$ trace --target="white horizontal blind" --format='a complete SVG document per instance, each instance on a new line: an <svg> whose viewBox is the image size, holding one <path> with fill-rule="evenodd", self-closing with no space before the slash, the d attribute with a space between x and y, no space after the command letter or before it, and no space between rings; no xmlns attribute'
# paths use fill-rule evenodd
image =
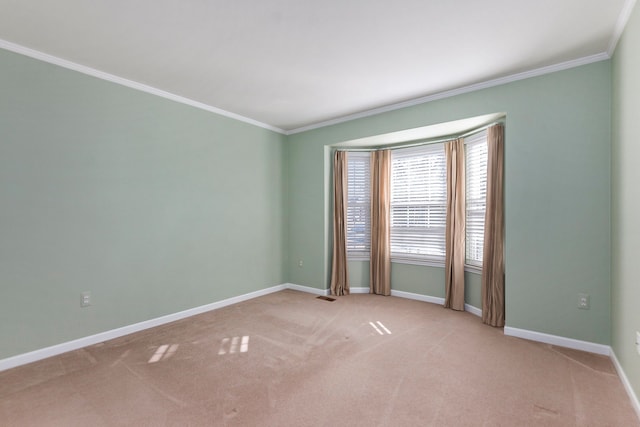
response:
<svg viewBox="0 0 640 427"><path fill-rule="evenodd" d="M370 158L370 152L349 152L347 156L348 166L348 182L347 195L348 199L347 208L347 255L349 259L369 259L370 249Z"/></svg>
<svg viewBox="0 0 640 427"><path fill-rule="evenodd" d="M484 131L480 133L472 136L465 140L466 176L466 264L481 267L483 259L484 229L486 202L487 160L487 132Z"/></svg>
<svg viewBox="0 0 640 427"><path fill-rule="evenodd" d="M442 143L402 149L397 149L392 152L391 193L391 256L396 259L433 260L439 262L444 260L445 252L446 202L446 165L444 147Z"/></svg>

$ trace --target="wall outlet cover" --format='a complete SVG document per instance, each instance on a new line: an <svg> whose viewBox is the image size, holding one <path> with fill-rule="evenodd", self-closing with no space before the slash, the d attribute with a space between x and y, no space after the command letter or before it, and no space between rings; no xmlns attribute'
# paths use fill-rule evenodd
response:
<svg viewBox="0 0 640 427"><path fill-rule="evenodd" d="M90 291L86 291L81 293L81 299L80 303L81 307L87 307L91 305L91 295Z"/></svg>
<svg viewBox="0 0 640 427"><path fill-rule="evenodd" d="M590 298L589 294L583 293L579 293L578 304L578 308L583 309L589 309L590 307Z"/></svg>

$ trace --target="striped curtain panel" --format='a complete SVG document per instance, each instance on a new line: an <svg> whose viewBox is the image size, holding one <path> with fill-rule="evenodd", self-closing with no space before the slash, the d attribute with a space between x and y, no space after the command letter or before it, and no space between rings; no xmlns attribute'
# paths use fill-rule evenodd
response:
<svg viewBox="0 0 640 427"><path fill-rule="evenodd" d="M482 281L482 318L484 323L497 327L503 327L505 323L504 242L503 185L504 163L504 125L496 125L488 128L487 145L488 153L487 176L486 203Z"/></svg>
<svg viewBox="0 0 640 427"><path fill-rule="evenodd" d="M370 271L370 293L389 296L391 292L391 284L390 273L391 269L390 260L390 187L391 165L391 150L383 150L371 152L371 248Z"/></svg>
<svg viewBox="0 0 640 427"><path fill-rule="evenodd" d="M464 139L458 139L445 143L445 149L447 173L447 206L445 236L445 300L444 307L464 312L465 281L464 274L465 252L465 242L466 238L465 223L466 214L465 209L465 166Z"/></svg>
<svg viewBox="0 0 640 427"><path fill-rule="evenodd" d="M348 155L346 151L336 151L334 157L334 187L333 220L333 248L332 261L331 286L331 294L336 296L349 294L349 279L347 257L347 188L347 174L348 170L347 157Z"/></svg>

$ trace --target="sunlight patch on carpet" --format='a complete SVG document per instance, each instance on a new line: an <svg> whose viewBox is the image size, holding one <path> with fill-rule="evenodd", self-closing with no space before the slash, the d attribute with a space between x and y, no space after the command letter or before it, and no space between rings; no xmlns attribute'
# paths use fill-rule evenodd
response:
<svg viewBox="0 0 640 427"><path fill-rule="evenodd" d="M385 333L390 335L392 334L390 330L383 325L382 322L378 321L376 323L372 322L368 322L374 329L377 333L381 335L385 335Z"/></svg>
<svg viewBox="0 0 640 427"><path fill-rule="evenodd" d="M165 344L158 347L156 351L149 360L148 363L154 363L171 358L178 348L180 344L175 344L169 345Z"/></svg>
<svg viewBox="0 0 640 427"><path fill-rule="evenodd" d="M244 336L240 337L236 336L231 338L223 338L217 355L231 354L238 353L236 352L244 353L248 352L249 344L249 336Z"/></svg>

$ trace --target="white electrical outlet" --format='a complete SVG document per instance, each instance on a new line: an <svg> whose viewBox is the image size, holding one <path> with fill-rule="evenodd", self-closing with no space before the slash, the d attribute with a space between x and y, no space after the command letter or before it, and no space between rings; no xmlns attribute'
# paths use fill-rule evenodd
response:
<svg viewBox="0 0 640 427"><path fill-rule="evenodd" d="M90 291L86 291L81 293L81 297L80 306L83 307L87 307L91 305L91 295Z"/></svg>
<svg viewBox="0 0 640 427"><path fill-rule="evenodd" d="M589 294L583 293L579 293L578 304L578 308L583 309L589 309L590 307L590 298Z"/></svg>
<svg viewBox="0 0 640 427"><path fill-rule="evenodd" d="M303 266L303 262L302 260L298 260L298 267L302 267Z"/></svg>
<svg viewBox="0 0 640 427"><path fill-rule="evenodd" d="M637 351L640 356L640 332L636 331L636 340L635 342Z"/></svg>

